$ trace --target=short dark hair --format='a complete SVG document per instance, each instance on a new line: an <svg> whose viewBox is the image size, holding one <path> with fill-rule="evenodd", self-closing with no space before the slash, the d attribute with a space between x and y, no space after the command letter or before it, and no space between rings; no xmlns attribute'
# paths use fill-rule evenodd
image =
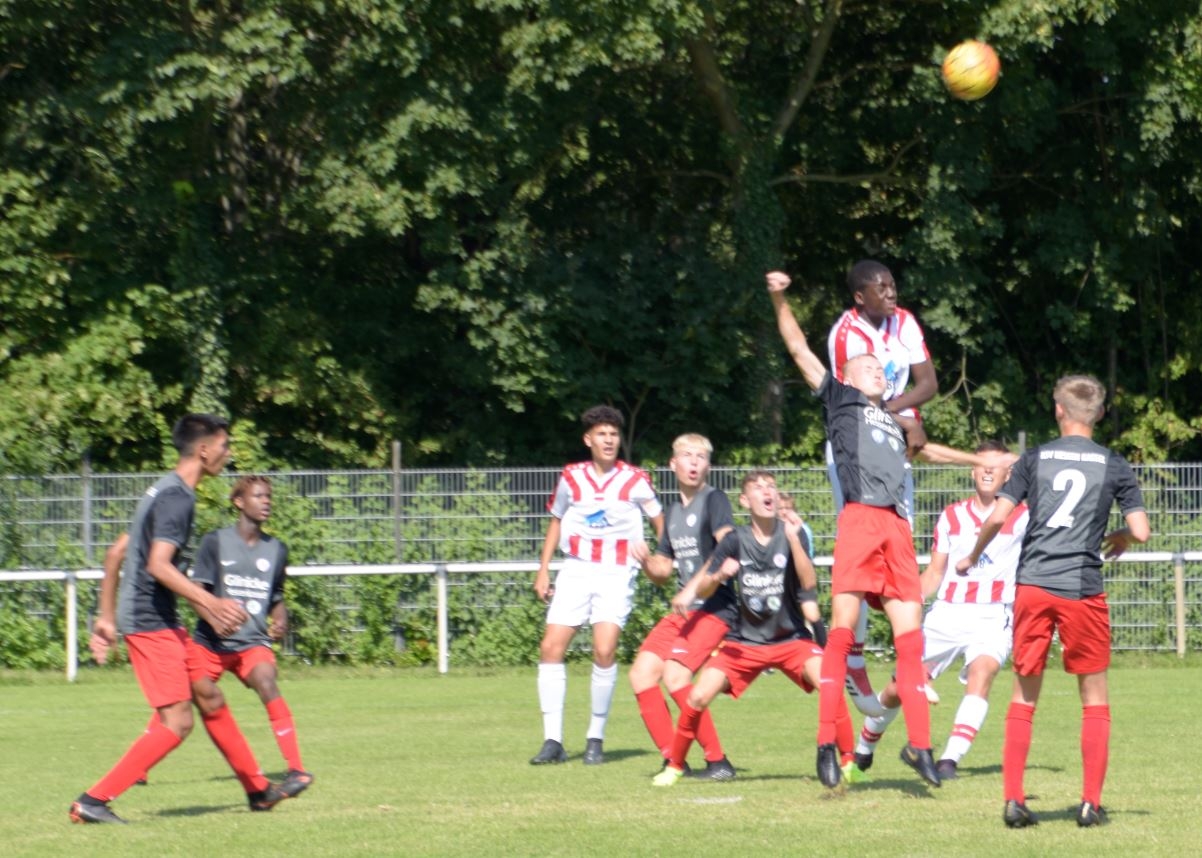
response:
<svg viewBox="0 0 1202 858"><path fill-rule="evenodd" d="M888 267L877 261L866 258L855 263L849 271L847 277L847 285L852 296L861 291L871 282L886 275L892 277L892 273Z"/></svg>
<svg viewBox="0 0 1202 858"><path fill-rule="evenodd" d="M743 478L741 484L741 490L745 490L748 485L761 479L770 480L775 484L775 475L772 471L761 468L756 468L749 471Z"/></svg>
<svg viewBox="0 0 1202 858"><path fill-rule="evenodd" d="M256 475L251 474L239 477L233 485L230 495L230 501L232 502L250 491L252 486L258 484L262 484L270 491L272 484L270 478L260 475Z"/></svg>
<svg viewBox="0 0 1202 858"><path fill-rule="evenodd" d="M211 436L222 430L229 431L229 421L225 418L213 414L193 413L182 417L177 421L172 430L172 442L177 451L183 456L191 453L196 443L200 440Z"/></svg>
<svg viewBox="0 0 1202 858"><path fill-rule="evenodd" d="M610 406L604 405L596 405L586 410L581 416L581 423L586 432L599 425L611 425L621 430L624 426L624 418L620 411Z"/></svg>
<svg viewBox="0 0 1202 858"><path fill-rule="evenodd" d="M994 439L987 439L980 442L974 451L979 454L989 452L1009 452L1009 448L1002 441Z"/></svg>

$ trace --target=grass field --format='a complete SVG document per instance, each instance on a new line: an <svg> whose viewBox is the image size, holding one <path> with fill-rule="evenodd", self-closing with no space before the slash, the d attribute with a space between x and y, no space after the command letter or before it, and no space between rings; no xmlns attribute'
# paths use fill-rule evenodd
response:
<svg viewBox="0 0 1202 858"><path fill-rule="evenodd" d="M311 790L265 814L248 813L240 788L201 729L151 773L150 786L133 788L113 804L130 826L72 826L65 813L72 798L96 780L131 742L146 719L146 708L129 671L87 671L74 686L50 675L0 674L0 760L0 855L224 856L471 855L705 855L957 856L1194 855L1202 851L1198 809L1202 784L1197 713L1202 707L1202 660L1156 657L1119 659L1111 673L1113 725L1110 771L1104 798L1113 822L1103 829L1078 830L1071 813L1079 799L1078 703L1074 681L1057 669L1048 676L1037 717L1027 787L1041 825L1012 832L1001 824L1000 750L1009 676L997 683L988 720L957 781L930 791L896 759L905 733L900 721L879 747L872 782L829 796L813 775L816 704L779 675L763 676L740 701L718 700L715 718L740 777L729 783L682 782L669 790L649 785L658 764L626 684L619 686L606 742L607 765L587 768L580 763L588 697L585 668L571 669L565 743L573 758L564 766L535 768L526 763L542 742L533 669L432 672L284 668L283 689L296 717L305 763L317 777ZM257 697L225 679L230 702L269 775L283 767ZM950 673L935 685L946 701L932 712L938 755L961 691ZM876 665L873 676L883 680L888 666Z"/></svg>

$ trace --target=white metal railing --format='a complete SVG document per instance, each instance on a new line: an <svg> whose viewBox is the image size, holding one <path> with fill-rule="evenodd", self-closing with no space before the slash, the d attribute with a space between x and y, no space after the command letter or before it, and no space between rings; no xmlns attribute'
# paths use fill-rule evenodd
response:
<svg viewBox="0 0 1202 858"><path fill-rule="evenodd" d="M289 567L288 574L292 577L318 576L323 577L408 574L434 576L436 585L437 649L438 672L446 674L449 668L448 575L455 574L507 573L535 573L539 567L537 562L450 562L446 563L417 563L305 566ZM75 681L78 671L78 581L102 580L104 571L96 569L73 571L49 570L0 571L0 582L62 581L65 587L66 675L67 681ZM1176 650L1179 657L1184 657L1186 650L1185 564L1202 561L1202 551L1185 552L1127 552L1117 560L1124 563L1172 563L1174 571L1175 630ZM829 554L814 557L814 566L829 568L834 560ZM929 562L929 555L918 555L921 566ZM553 571L559 568L559 562L550 564Z"/></svg>

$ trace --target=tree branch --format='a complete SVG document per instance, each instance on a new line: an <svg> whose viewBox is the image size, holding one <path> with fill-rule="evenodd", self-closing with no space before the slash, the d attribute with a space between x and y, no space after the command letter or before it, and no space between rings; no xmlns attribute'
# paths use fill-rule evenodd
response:
<svg viewBox="0 0 1202 858"><path fill-rule="evenodd" d="M744 149L748 138L745 128L738 114L732 92L722 74L711 43L708 38L693 38L686 41L694 75L715 111L722 131L738 142L740 149Z"/></svg>
<svg viewBox="0 0 1202 858"><path fill-rule="evenodd" d="M780 138L792 124L812 89L828 49L842 10L844 0L827 0L821 25L817 32L813 33L809 52L804 67L794 82L787 101L778 115L773 127L773 138Z"/></svg>
<svg viewBox="0 0 1202 858"><path fill-rule="evenodd" d="M902 146L894 155L887 166L882 170L870 173L837 175L831 174L805 173L800 166L795 168L789 174L771 179L768 184L772 186L788 183L806 184L812 182L819 182L841 184L904 184L910 181L895 174L903 156L923 139L920 133Z"/></svg>

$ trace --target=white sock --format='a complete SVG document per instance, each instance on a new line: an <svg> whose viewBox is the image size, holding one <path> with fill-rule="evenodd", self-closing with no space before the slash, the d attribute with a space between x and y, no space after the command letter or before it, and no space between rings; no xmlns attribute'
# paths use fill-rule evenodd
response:
<svg viewBox="0 0 1202 858"><path fill-rule="evenodd" d="M958 708L946 748L940 759L948 759L958 762L968 751L984 721L989 707L987 699L974 695L966 695Z"/></svg>
<svg viewBox="0 0 1202 858"><path fill-rule="evenodd" d="M537 684L540 707L543 716L544 738L562 743L563 733L563 715L567 681L565 664L561 663L539 663Z"/></svg>
<svg viewBox="0 0 1202 858"><path fill-rule="evenodd" d="M618 669L616 663L607 668L600 667L594 663L591 680L591 717L586 739L603 739L607 720L615 688Z"/></svg>
<svg viewBox="0 0 1202 858"><path fill-rule="evenodd" d="M869 754L874 752L875 747L889 726L897 717L901 710L900 706L890 709L882 706L883 712L880 716L872 716L866 717L855 750L858 754Z"/></svg>

